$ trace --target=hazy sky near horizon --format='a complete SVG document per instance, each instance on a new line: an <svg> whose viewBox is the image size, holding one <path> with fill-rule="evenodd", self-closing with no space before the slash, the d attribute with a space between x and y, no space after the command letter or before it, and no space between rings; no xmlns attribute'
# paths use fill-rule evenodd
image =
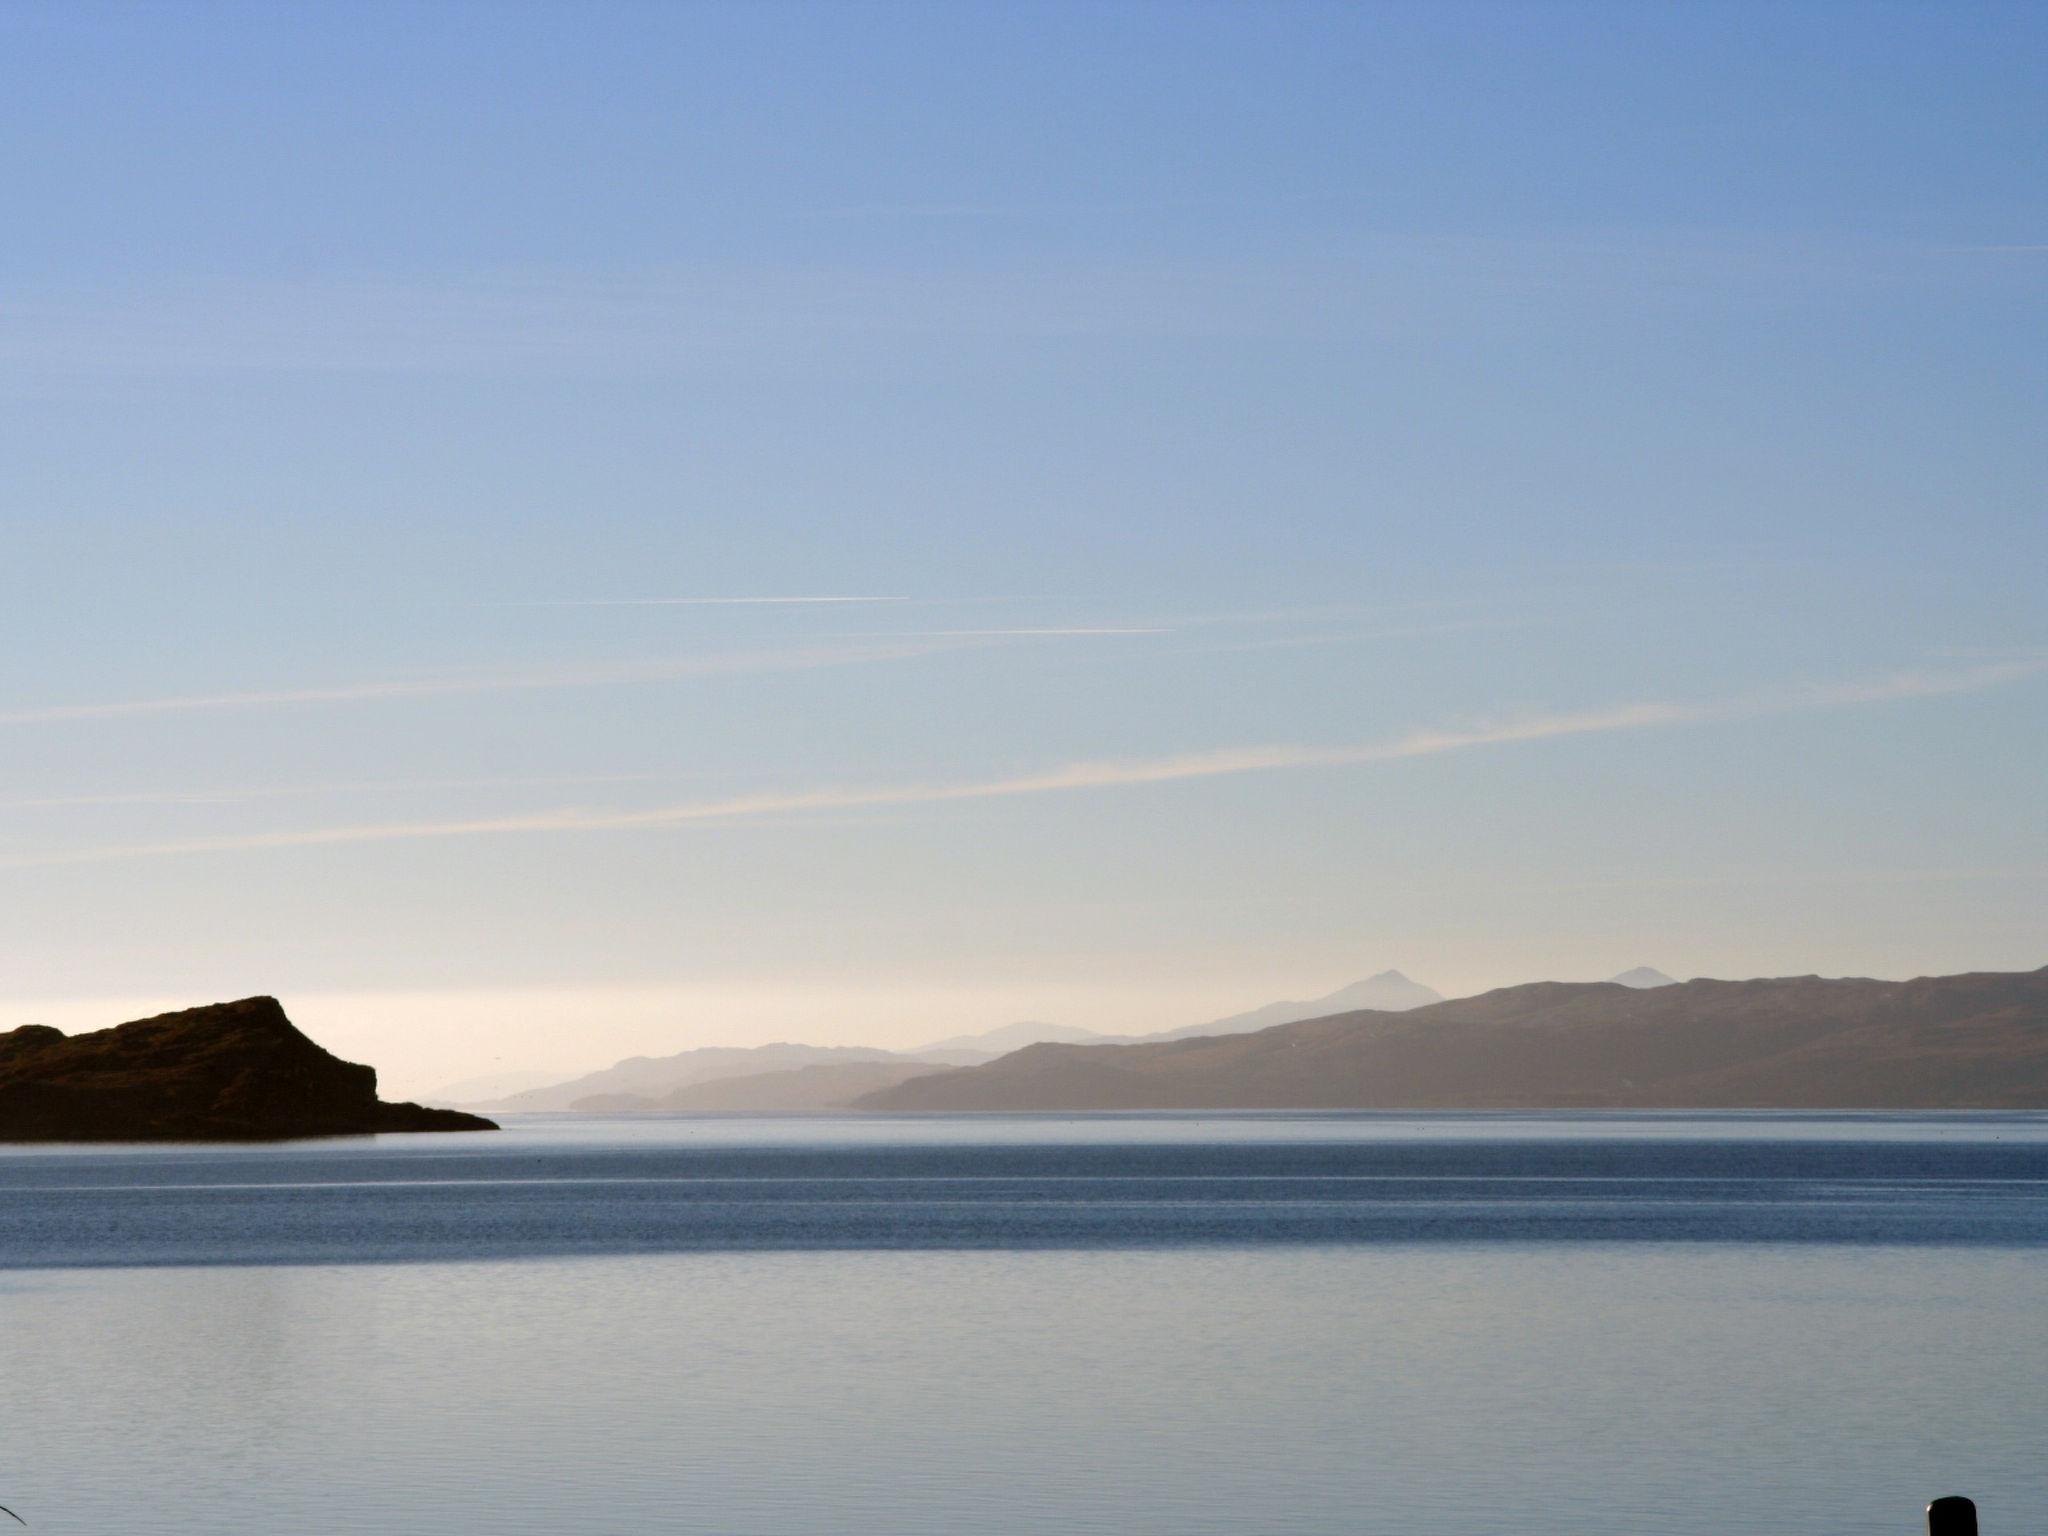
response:
<svg viewBox="0 0 2048 1536"><path fill-rule="evenodd" d="M1448 992L1652 964L1676 974L1916 973L2048 963L2047 517L2048 13L2033 5L21 5L0 26L0 1026L269 991L401 1091L490 1070L788 1036L896 1045L1033 1016L1104 1028L1168 1027L1397 967Z"/></svg>

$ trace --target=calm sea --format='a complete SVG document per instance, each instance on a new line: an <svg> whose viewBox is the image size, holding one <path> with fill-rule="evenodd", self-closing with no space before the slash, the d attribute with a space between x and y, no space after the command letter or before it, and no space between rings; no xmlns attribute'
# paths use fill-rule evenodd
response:
<svg viewBox="0 0 2048 1536"><path fill-rule="evenodd" d="M497 1136L392 1138L257 1148L0 1149L0 1498L43 1533L847 1533L1653 1532L1705 1536L1913 1531L1928 1497L1957 1490L1978 1498L1987 1536L2048 1530L2048 1115L1154 1116L522 1119Z"/></svg>

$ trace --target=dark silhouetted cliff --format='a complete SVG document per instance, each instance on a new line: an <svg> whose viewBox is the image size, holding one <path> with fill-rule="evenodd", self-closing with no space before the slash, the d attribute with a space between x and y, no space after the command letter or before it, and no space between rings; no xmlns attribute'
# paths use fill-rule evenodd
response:
<svg viewBox="0 0 2048 1536"><path fill-rule="evenodd" d="M468 1113L378 1100L374 1068L341 1061L301 1034L274 998L255 997L176 1012L70 1037L49 1026L30 1025L0 1034L0 1141L255 1140L409 1131L496 1130L494 1123Z"/></svg>

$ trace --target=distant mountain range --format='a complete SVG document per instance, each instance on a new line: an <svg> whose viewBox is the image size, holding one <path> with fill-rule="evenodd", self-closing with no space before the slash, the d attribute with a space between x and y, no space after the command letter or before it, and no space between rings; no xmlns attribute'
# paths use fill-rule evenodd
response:
<svg viewBox="0 0 2048 1536"><path fill-rule="evenodd" d="M812 1066L905 1061L903 1054L878 1049L777 1043L750 1048L703 1047L664 1057L631 1057L602 1070L537 1089L530 1089L466 1108L513 1112L566 1111L577 1108L577 1101L607 1097L655 1101L696 1084Z"/></svg>
<svg viewBox="0 0 2048 1536"><path fill-rule="evenodd" d="M1039 1022L1017 1022L980 1033L953 1036L918 1047L906 1054L929 1060L963 1063L988 1060L1030 1044L1050 1042L1084 1044L1103 1043L1121 1038L1078 1027Z"/></svg>
<svg viewBox="0 0 2048 1536"><path fill-rule="evenodd" d="M2048 1107L2048 969L2023 973L1982 973L1899 982L1809 977L1673 984L1535 983L1401 1012L1357 1011L1242 1034L1118 1046L1034 1045L985 1065L912 1080L866 1095L854 1107L890 1111L1075 1111L1165 1108L1835 1108Z"/></svg>
<svg viewBox="0 0 2048 1536"><path fill-rule="evenodd" d="M1205 1024L1184 1027L1141 1038L1150 1042L1242 1033L1307 1019L1363 1009L1396 1013L1445 1001L1442 993L1411 980L1395 970L1387 970L1319 998L1305 1001L1281 1001Z"/></svg>
<svg viewBox="0 0 2048 1536"><path fill-rule="evenodd" d="M2048 1108L2048 969L1886 981L1808 977L1682 983L1644 966L1602 983L1529 983L1448 1002L1392 971L1315 1000L1282 1003L1137 1040L1030 1022L934 1043L923 1053L785 1044L630 1058L598 1073L509 1095L498 1103L514 1111L1083 1111L1149 1109L1315 1109L1763 1108L1814 1109ZM68 1037L38 1024L0 1033L0 1140L228 1139L491 1128L475 1115L378 1101L373 1070L337 1060L294 1029L274 998L254 997Z"/></svg>
<svg viewBox="0 0 2048 1536"><path fill-rule="evenodd" d="M857 1099L956 1067L989 1065L1027 1047L1050 1044L1074 1047L1132 1046L1251 1033L1289 1023L1364 1010L1394 1014L1443 1004L1443 994L1394 970L1386 970L1314 999L1280 1001L1211 1021L1143 1035L1115 1035L1064 1025L1030 1020L936 1040L906 1053L859 1047L822 1047L787 1043L751 1048L706 1047L662 1057L636 1057L567 1081L511 1084L470 1097L450 1092L440 1097L488 1112L555 1111L602 1113L692 1110L819 1110L849 1107ZM1619 985L1640 989L1673 985L1672 978L1640 966L1613 979Z"/></svg>
<svg viewBox="0 0 2048 1536"><path fill-rule="evenodd" d="M1078 1045L1117 1044L1260 1028L1264 1025L1368 1005L1392 1010L1441 999L1440 995L1390 970L1312 1002L1282 1002L1210 1023L1145 1036L1111 1035L1073 1026L1027 1021L938 1040L906 1052L860 1047L824 1047L786 1043L751 1048L705 1047L661 1057L634 1057L565 1081L502 1074L452 1085L434 1097L482 1112L557 1112L606 1113L690 1109L812 1110L840 1107L891 1082L959 1066L986 1064L1025 1046L1047 1042ZM749 1089L689 1091L708 1084L772 1075L774 1080ZM805 1068L887 1066L888 1072L795 1075Z"/></svg>
<svg viewBox="0 0 2048 1536"><path fill-rule="evenodd" d="M952 1070L926 1061L898 1060L819 1064L697 1082L657 1097L618 1093L593 1095L574 1101L570 1107L583 1114L662 1111L787 1112L843 1109L864 1094Z"/></svg>
<svg viewBox="0 0 2048 1536"><path fill-rule="evenodd" d="M918 1048L913 1054L926 1059L966 1062L965 1058L988 1060L1032 1044L1055 1043L1094 1045L1139 1043L1250 1031L1308 1018L1365 1008L1396 1012L1445 1000L1441 992L1412 981L1396 970L1388 970L1315 999L1281 1001L1213 1021L1145 1034L1108 1034L1070 1026L1039 1023L1016 1023L978 1034L956 1036Z"/></svg>

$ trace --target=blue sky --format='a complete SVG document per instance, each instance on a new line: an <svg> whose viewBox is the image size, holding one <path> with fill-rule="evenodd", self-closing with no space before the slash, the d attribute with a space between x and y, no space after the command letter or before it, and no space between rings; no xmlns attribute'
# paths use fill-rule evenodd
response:
<svg viewBox="0 0 2048 1536"><path fill-rule="evenodd" d="M20 5L0 13L0 869L0 1015L85 1025L141 1008L268 990L403 1090L475 1070L786 1036L896 1044L1034 1015L1111 1028L1166 1027L1397 966L1448 991L1652 963L1679 974L1913 973L2048 962L2044 758L2048 20L2037 7L1431 5Z"/></svg>

